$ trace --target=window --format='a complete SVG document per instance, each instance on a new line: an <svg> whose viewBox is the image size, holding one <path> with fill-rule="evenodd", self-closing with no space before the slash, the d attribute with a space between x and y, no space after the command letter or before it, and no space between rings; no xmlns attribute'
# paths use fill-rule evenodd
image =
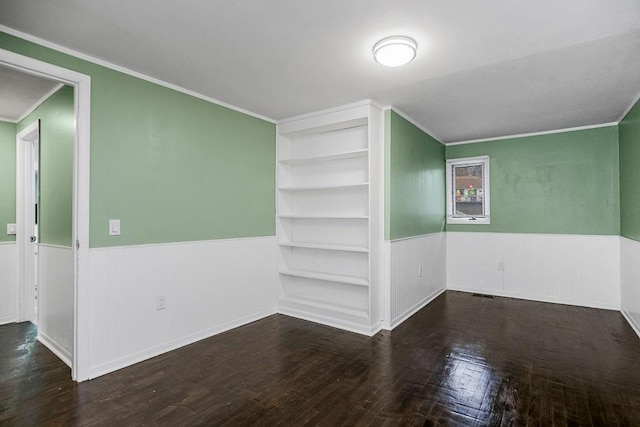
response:
<svg viewBox="0 0 640 427"><path fill-rule="evenodd" d="M481 157L453 159L447 161L447 222L451 224L490 224L489 165L489 156Z"/></svg>

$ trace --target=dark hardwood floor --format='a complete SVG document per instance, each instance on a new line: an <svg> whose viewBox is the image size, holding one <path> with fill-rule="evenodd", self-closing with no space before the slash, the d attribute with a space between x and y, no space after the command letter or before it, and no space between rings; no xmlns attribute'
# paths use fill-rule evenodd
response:
<svg viewBox="0 0 640 427"><path fill-rule="evenodd" d="M276 315L79 385L71 381L69 369L35 339L35 330L29 323L0 326L0 424L21 426L44 425L385 425L640 425L640 340L618 312L499 298L486 298L448 291L392 332L382 331L372 339L280 315Z"/></svg>

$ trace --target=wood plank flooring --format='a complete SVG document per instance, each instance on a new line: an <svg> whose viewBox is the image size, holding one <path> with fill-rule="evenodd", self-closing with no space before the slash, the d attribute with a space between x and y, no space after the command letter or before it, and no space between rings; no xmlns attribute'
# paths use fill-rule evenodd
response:
<svg viewBox="0 0 640 427"><path fill-rule="evenodd" d="M640 340L618 312L501 298L486 298L448 291L392 332L383 331L371 339L278 314L79 385L71 381L69 369L35 339L35 330L29 323L0 326L0 424L14 426L53 425L253 425L451 425L455 426L558 425L640 425Z"/></svg>

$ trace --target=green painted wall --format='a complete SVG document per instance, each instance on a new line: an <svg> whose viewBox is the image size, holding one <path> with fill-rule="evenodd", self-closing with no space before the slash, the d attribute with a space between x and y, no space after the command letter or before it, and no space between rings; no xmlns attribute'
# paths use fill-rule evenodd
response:
<svg viewBox="0 0 640 427"><path fill-rule="evenodd" d="M0 242L15 241L15 235L6 235L6 229L7 224L16 222L16 124L4 122L0 121Z"/></svg>
<svg viewBox="0 0 640 427"><path fill-rule="evenodd" d="M387 109L385 119L386 127L385 144L385 239L390 240L444 231L445 221L445 149L443 145L393 111Z"/></svg>
<svg viewBox="0 0 640 427"><path fill-rule="evenodd" d="M634 240L640 241L640 161L640 102L637 102L621 122L619 126L620 161L620 209L621 213L620 220L621 235Z"/></svg>
<svg viewBox="0 0 640 427"><path fill-rule="evenodd" d="M64 86L49 98L17 125L17 132L21 131L34 121L40 118L40 209L39 230L41 243L68 246L72 246L72 215L73 169L74 120L74 91L72 87Z"/></svg>
<svg viewBox="0 0 640 427"><path fill-rule="evenodd" d="M611 235L619 234L620 224L618 127L611 127L453 146L446 147L446 155L448 159L486 155L490 157L491 225L447 225L447 231L455 231Z"/></svg>
<svg viewBox="0 0 640 427"><path fill-rule="evenodd" d="M91 122L91 162L90 247L275 235L275 125L246 115L49 49L0 32L1 48L90 75L92 79ZM109 218L121 220L122 236L107 236Z"/></svg>

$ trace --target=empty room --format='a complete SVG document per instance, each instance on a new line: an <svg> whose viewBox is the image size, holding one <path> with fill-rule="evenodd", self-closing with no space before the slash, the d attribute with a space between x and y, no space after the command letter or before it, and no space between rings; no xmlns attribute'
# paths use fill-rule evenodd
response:
<svg viewBox="0 0 640 427"><path fill-rule="evenodd" d="M441 425L464 426L539 425L640 425L640 4L637 0L329 1L90 2L75 0L0 0L0 425Z"/></svg>

